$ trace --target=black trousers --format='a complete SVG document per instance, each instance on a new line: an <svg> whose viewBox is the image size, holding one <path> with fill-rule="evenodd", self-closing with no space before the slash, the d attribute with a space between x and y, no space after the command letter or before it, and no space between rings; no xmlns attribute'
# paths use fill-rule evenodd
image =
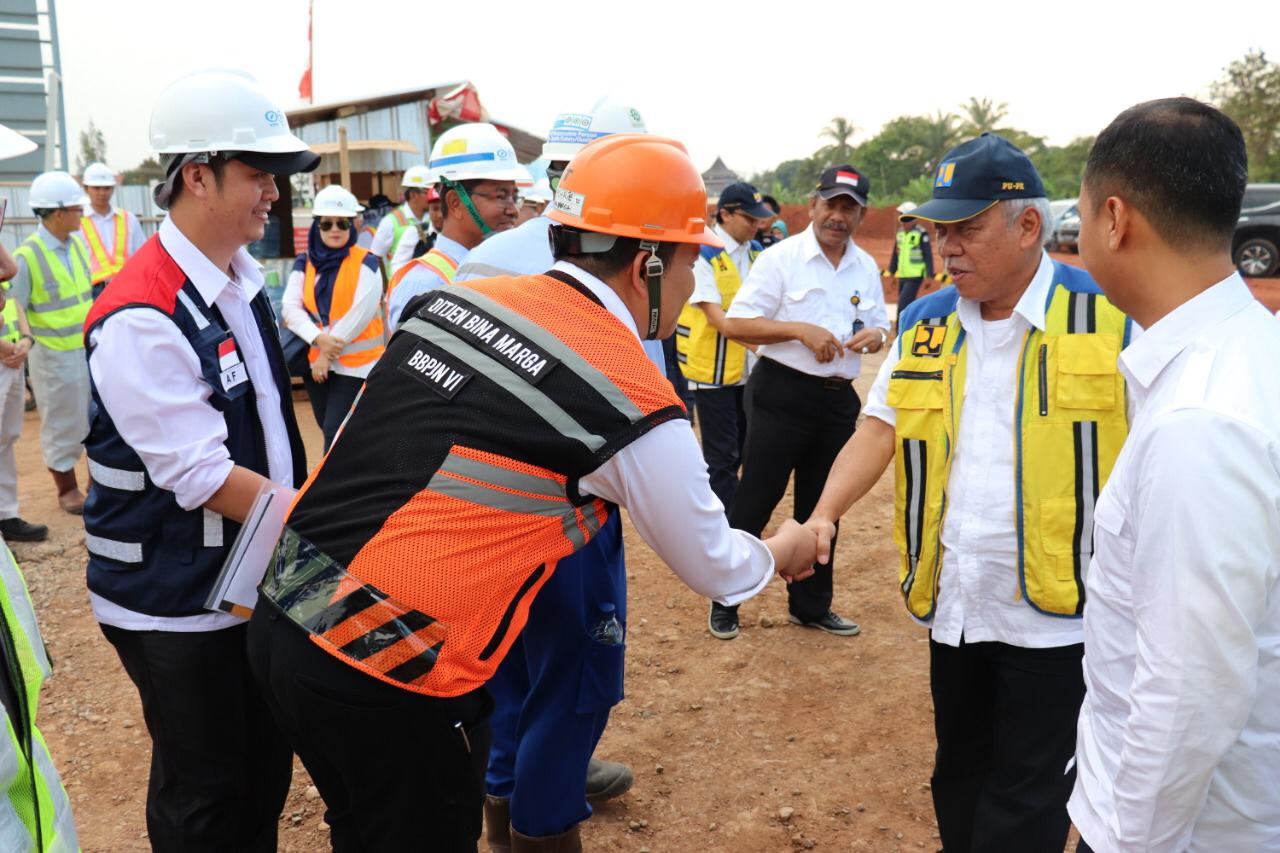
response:
<svg viewBox="0 0 1280 853"><path fill-rule="evenodd" d="M898 278L898 284L899 290L897 304L897 316L901 317L906 308L916 299L923 279L919 277L912 278Z"/></svg>
<svg viewBox="0 0 1280 853"><path fill-rule="evenodd" d="M292 773L292 751L274 723L251 676L246 651L246 625L206 632L132 631L101 624L102 632L115 648L124 667L140 694L145 721L153 743L146 813L152 850L190 853L236 851L276 851L278 821L289 790Z"/></svg>
<svg viewBox="0 0 1280 853"><path fill-rule="evenodd" d="M668 379L688 410L688 417L692 420L694 411L694 400L686 378L679 367L678 354L674 334L662 340L664 356L665 372Z"/></svg>
<svg viewBox="0 0 1280 853"><path fill-rule="evenodd" d="M1062 853L1070 826L1066 805L1074 784L1075 770L1065 771L1075 752L1077 718L1084 694L1082 667L1083 644L1047 649L1027 649L996 642L964 643L958 648L930 641L930 666L937 746L932 792L944 853Z"/></svg>
<svg viewBox="0 0 1280 853"><path fill-rule="evenodd" d="M1076 848L1075 853L1094 853L1093 849L1081 838Z"/></svg>
<svg viewBox="0 0 1280 853"><path fill-rule="evenodd" d="M739 471L746 434L746 422L744 404L744 385L731 387L700 389L693 392L701 434L703 455L708 467L711 488L724 506L727 514L733 503L739 480Z"/></svg>
<svg viewBox="0 0 1280 853"><path fill-rule="evenodd" d="M489 748L489 719L494 705L484 687L452 699L430 697L392 686L351 667L316 646L305 632L280 614L270 602L260 598L249 626L249 650L254 673L272 711L311 776L325 802L334 853L374 853L417 850L445 853L474 853L481 833L485 770Z"/></svg>
<svg viewBox="0 0 1280 853"><path fill-rule="evenodd" d="M794 517L803 523L816 506L834 460L853 433L861 404L856 392L848 381L824 380L789 368L763 357L752 372L745 391L747 426L741 481L728 516L731 526L759 536L786 490L788 481L794 471ZM829 611L832 599L832 562L814 564L815 574L788 587L790 613L805 621L817 620Z"/></svg>
<svg viewBox="0 0 1280 853"><path fill-rule="evenodd" d="M324 435L324 451L328 450L337 432L347 415L363 384L364 379L338 374L331 371L326 381L322 383L316 382L308 371L303 377L313 414Z"/></svg>

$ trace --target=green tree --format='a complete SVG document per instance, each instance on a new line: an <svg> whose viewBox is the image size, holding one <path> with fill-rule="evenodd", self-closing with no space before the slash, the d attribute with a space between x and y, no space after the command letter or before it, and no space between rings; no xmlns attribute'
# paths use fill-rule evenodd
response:
<svg viewBox="0 0 1280 853"><path fill-rule="evenodd" d="M1006 102L996 104L989 98L979 98L971 96L968 102L961 107L962 117L960 132L963 137L975 137L987 132L1005 133L998 125L1006 118L1008 110Z"/></svg>
<svg viewBox="0 0 1280 853"><path fill-rule="evenodd" d="M132 169L126 170L123 174L123 184L132 185L147 185L152 180L163 180L165 173L164 167L155 156L146 159Z"/></svg>
<svg viewBox="0 0 1280 853"><path fill-rule="evenodd" d="M106 142L103 134L91 118L86 129L81 131L79 137L79 152L76 159L76 174L82 174L86 166L94 162L106 162Z"/></svg>
<svg viewBox="0 0 1280 853"><path fill-rule="evenodd" d="M1046 146L1031 155L1044 184L1049 198L1069 198L1078 196L1080 184L1089 153L1095 140L1093 136L1077 138L1064 146Z"/></svg>
<svg viewBox="0 0 1280 853"><path fill-rule="evenodd" d="M820 149L815 155L826 161L829 165L839 165L847 163L853 154L853 148L851 142L858 129L850 122L846 118L837 116L819 133L819 137L831 140L829 144Z"/></svg>
<svg viewBox="0 0 1280 853"><path fill-rule="evenodd" d="M1228 65L1223 76L1211 86L1211 95L1217 105L1239 125L1244 136L1249 156L1249 176L1254 181L1280 180L1280 64L1269 61L1262 50L1250 50L1244 57Z"/></svg>

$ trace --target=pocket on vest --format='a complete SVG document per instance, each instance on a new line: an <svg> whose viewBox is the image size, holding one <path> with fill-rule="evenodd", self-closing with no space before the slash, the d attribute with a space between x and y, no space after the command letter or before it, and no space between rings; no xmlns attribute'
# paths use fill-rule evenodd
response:
<svg viewBox="0 0 1280 853"><path fill-rule="evenodd" d="M930 440L936 438L945 399L941 370L918 371L900 367L891 374L886 396L886 403L895 410L895 429L899 438L906 438Z"/></svg>
<svg viewBox="0 0 1280 853"><path fill-rule="evenodd" d="M1115 408L1118 396L1117 365L1119 354L1119 340L1114 336L1098 334L1071 334L1055 338L1057 371L1055 400L1058 407L1071 409L1110 410Z"/></svg>
<svg viewBox="0 0 1280 853"><path fill-rule="evenodd" d="M1072 496L1041 499L1040 510L1040 531L1042 548L1053 570L1057 580L1074 582L1074 551L1076 539L1077 511L1076 501Z"/></svg>

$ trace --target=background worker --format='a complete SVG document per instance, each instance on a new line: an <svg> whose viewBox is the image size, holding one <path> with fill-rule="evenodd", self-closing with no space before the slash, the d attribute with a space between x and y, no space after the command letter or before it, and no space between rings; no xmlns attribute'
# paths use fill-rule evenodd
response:
<svg viewBox="0 0 1280 853"><path fill-rule="evenodd" d="M742 475L729 516L732 527L758 533L768 522L794 471L794 517L807 518L818 499L833 461L854 429L861 403L851 383L860 373L860 355L878 351L889 338L882 284L874 260L852 240L865 213L870 183L867 177L848 165L824 170L810 200L811 226L760 254L726 314L724 335L745 343L761 345L745 394L748 424ZM790 621L841 636L857 635L860 626L832 611L833 567L830 559L816 566L813 577L788 587ZM708 628L717 639L732 639L738 632L737 609L712 602Z"/></svg>
<svg viewBox="0 0 1280 853"><path fill-rule="evenodd" d="M781 205L772 195L762 195L761 199L764 205L772 212L772 216L765 217L755 235L756 241L760 243L763 248L767 248L775 243L788 236L786 227L784 222L781 236L774 233L777 223L781 221Z"/></svg>
<svg viewBox="0 0 1280 853"><path fill-rule="evenodd" d="M1219 110L1189 98L1142 103L1121 113L1096 139L1085 168L1080 200L1080 255L1107 295L1145 330L1120 356L1120 368L1134 390L1135 412L1130 435L1097 504L1094 555L1088 574L1084 640L1085 697L1078 725L1075 788L1067 808L1083 839L1078 850L1270 850L1280 838L1280 718L1280 385L1272 367L1280 361L1280 328L1234 269L1232 246L1248 175L1246 145L1239 126Z"/></svg>
<svg viewBox="0 0 1280 853"><path fill-rule="evenodd" d="M393 329L398 323L404 306L414 297L451 282L468 252L489 235L511 229L516 220L518 199L515 181L528 172L518 165L512 144L492 125L487 123L468 123L449 129L436 140L429 163L431 178L441 196L443 224L431 250L407 264L392 278L388 291L388 318Z"/></svg>
<svg viewBox="0 0 1280 853"><path fill-rule="evenodd" d="M485 824L489 847L498 853L510 845L510 828L529 838L561 835L593 814L589 804L623 795L634 784L634 775L627 765L593 757L613 706L622 700L624 653L602 653L590 635L604 604L612 605L621 624L627 621L626 569L620 516L614 515L582 550L561 560L530 609L528 623L487 685L495 704L491 720L492 740L486 776ZM543 215L511 230L491 236L468 254L455 279L457 283L500 275L538 276L555 266L550 237L553 220ZM566 113L556 118L541 152L557 182L574 155L589 141L616 132L646 132L638 110L604 97L590 114ZM643 341L647 355L659 367L664 362L659 341Z"/></svg>
<svg viewBox="0 0 1280 853"><path fill-rule="evenodd" d="M528 221L540 217L554 196L548 178L544 177L539 179L529 188L521 193L521 206L516 225L518 227Z"/></svg>
<svg viewBox="0 0 1280 853"><path fill-rule="evenodd" d="M784 576L808 572L815 539L789 520L768 543L729 528L704 476L696 441L673 392L639 343L669 334L692 288L692 264L700 244L717 239L704 231L705 195L698 171L678 142L623 133L598 140L581 151L562 178L554 210L557 264L547 277L508 277L450 286L414 301L346 425L292 509L250 626L255 672L324 798L334 850L474 850L480 832L490 699L484 687L526 623L528 608L557 561L581 548L622 504L668 566L700 592L738 601L764 588L775 566ZM591 621L599 655L622 656L626 627L604 603ZM512 851L581 851L577 825L554 837L528 838L512 830ZM603 209L612 212L607 226L594 222ZM379 631L393 613L395 630Z"/></svg>
<svg viewBox="0 0 1280 853"><path fill-rule="evenodd" d="M384 216L378 225L369 250L383 260L386 275L390 278L412 257L412 247L427 234L422 223L427 209L427 194L431 183L428 168L422 164L408 167L402 176L403 203ZM400 251L406 240L408 244L408 253Z"/></svg>
<svg viewBox="0 0 1280 853"><path fill-rule="evenodd" d="M725 246L704 248L694 266L695 288L688 305L682 311L676 337L680 369L687 380L695 402L702 442L702 451L708 467L711 487L728 512L734 501L746 432L743 398L750 358L746 346L723 336L725 314L762 248L753 236L775 213L761 202L761 194L749 183L735 183L723 189L717 203L715 232Z"/></svg>
<svg viewBox="0 0 1280 853"><path fill-rule="evenodd" d="M355 224L362 208L351 193L337 184L323 188L315 198L307 252L296 259L283 295L282 307L285 326L308 344L310 369L304 380L314 416L324 435L324 449L327 450L368 374L384 350L383 325L381 316L382 282L378 257L356 246L358 233Z"/></svg>
<svg viewBox="0 0 1280 853"><path fill-rule="evenodd" d="M279 813L287 796L292 768L291 750L272 721L247 669L244 619L204 606L258 491L271 485L298 486L306 476L304 450L294 417L289 378L260 268L243 247L262 238L271 204L279 197L274 179L315 168L320 158L288 129L283 112L247 75L232 71L206 71L180 78L163 90L152 111L149 136L165 167L165 180L155 190L156 203L170 215L97 299L85 329L96 406L87 445L93 481L85 515L89 597L94 614L138 691L153 750L146 808L149 840L155 851L275 851Z"/></svg>
<svg viewBox="0 0 1280 853"><path fill-rule="evenodd" d="M377 193L370 197L361 215L360 232L357 243L360 248L370 249L374 238L377 232L377 227L394 206L390 199L382 193Z"/></svg>
<svg viewBox="0 0 1280 853"><path fill-rule="evenodd" d="M819 535L821 556L839 518L876 483L890 461L895 461L894 540L900 548L899 584L910 616L930 630L930 680L937 746L931 789L944 850L1061 853L1066 842L1077 710L1083 693L1080 662L1082 583L1092 552L1094 507L1126 435L1125 386L1115 364L1130 324L1081 269L1053 262L1042 248L1051 237L1052 219L1041 179L1027 156L998 135L986 134L948 151L937 170L932 199L911 213L935 224L939 253L956 284L917 301L900 320L900 333L870 392L864 423L841 452L808 525Z"/></svg>
<svg viewBox="0 0 1280 853"><path fill-rule="evenodd" d="M913 202L905 202L897 207L900 214L894 248L886 274L897 278L898 289L897 312L900 317L916 298L923 279L934 276L933 250L928 232L915 217L909 215L916 206Z"/></svg>
<svg viewBox="0 0 1280 853"><path fill-rule="evenodd" d="M116 174L105 163L95 162L85 168L81 181L90 202L90 208L81 219L81 235L89 251L91 277L95 299L112 276L119 272L128 258L139 249L146 239L141 225L133 213L112 205L111 201L116 187Z"/></svg>
<svg viewBox="0 0 1280 853"><path fill-rule="evenodd" d="M13 252L18 269L9 286L9 293L34 339L26 360L41 419L41 445L45 463L52 475L61 509L72 514L82 513L85 499L79 488L75 467L83 452L83 441L88 430L89 379L84 357L83 326L93 299L88 254L78 232L86 198L78 183L68 173L55 171L36 176L28 200L41 225Z"/></svg>

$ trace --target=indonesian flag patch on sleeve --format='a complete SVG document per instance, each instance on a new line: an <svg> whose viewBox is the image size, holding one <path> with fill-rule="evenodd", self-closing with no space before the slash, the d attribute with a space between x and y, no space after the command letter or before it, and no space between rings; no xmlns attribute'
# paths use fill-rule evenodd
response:
<svg viewBox="0 0 1280 853"><path fill-rule="evenodd" d="M233 337L229 335L226 340L222 341L218 346L220 378L224 392L229 390L248 381L248 376L246 368L240 357Z"/></svg>

